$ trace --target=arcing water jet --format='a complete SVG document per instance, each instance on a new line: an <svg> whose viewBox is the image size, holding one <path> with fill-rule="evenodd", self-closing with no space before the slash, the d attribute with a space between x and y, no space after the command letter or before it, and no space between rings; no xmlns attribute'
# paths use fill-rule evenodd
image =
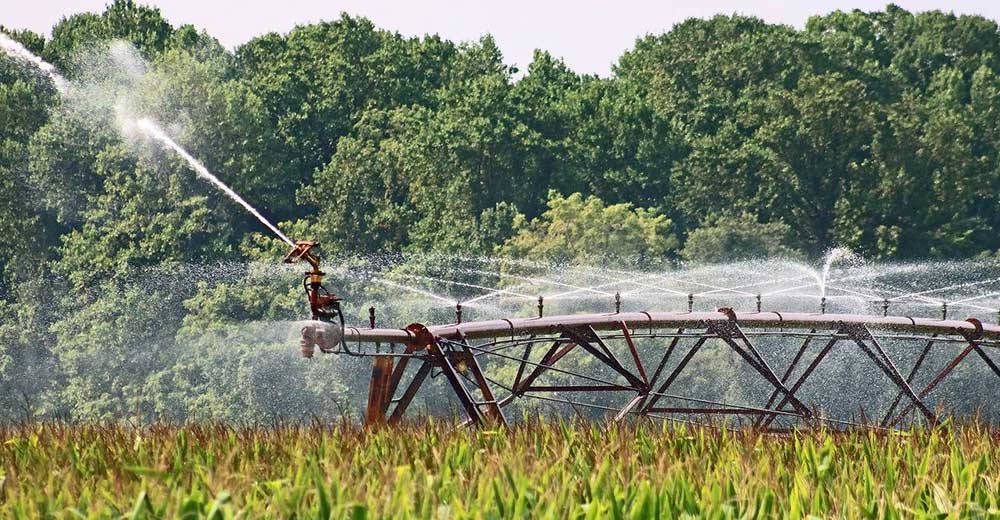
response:
<svg viewBox="0 0 1000 520"><path fill-rule="evenodd" d="M202 164L161 130L153 121L147 118L137 120L137 126L150 136L157 140L167 148L172 150L182 157L200 177L208 181L220 189L230 198L242 206L283 241L292 247L296 247L296 243L289 238L241 197L214 175Z"/></svg>
<svg viewBox="0 0 1000 520"><path fill-rule="evenodd" d="M51 64L46 62L26 49L23 45L4 34L0 31L0 47L8 56L19 61L29 63L37 68L47 75L52 81L57 89L62 94L66 94L69 89L69 82L57 72L55 67Z"/></svg>

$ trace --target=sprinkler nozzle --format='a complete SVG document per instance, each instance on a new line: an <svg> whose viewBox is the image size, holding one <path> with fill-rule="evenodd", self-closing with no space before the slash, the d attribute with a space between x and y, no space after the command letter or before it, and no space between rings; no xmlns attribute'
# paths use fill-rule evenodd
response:
<svg viewBox="0 0 1000 520"><path fill-rule="evenodd" d="M340 298L326 289L322 283L325 273L320 269L318 257L313 254L312 250L319 244L315 241L297 241L292 249L284 258L284 263L293 264L303 260L310 264L311 270L306 272L305 284L309 302L314 319L324 320L339 319L342 327L344 323L343 316L340 307Z"/></svg>
<svg viewBox="0 0 1000 520"><path fill-rule="evenodd" d="M310 326L306 326L301 329L300 348L301 357L308 359L313 358L316 344L313 332L315 330Z"/></svg>

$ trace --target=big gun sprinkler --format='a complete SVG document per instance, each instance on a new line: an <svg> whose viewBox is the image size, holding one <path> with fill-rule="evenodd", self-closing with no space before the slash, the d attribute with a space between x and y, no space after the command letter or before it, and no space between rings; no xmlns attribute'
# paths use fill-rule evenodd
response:
<svg viewBox="0 0 1000 520"><path fill-rule="evenodd" d="M338 296L328 291L323 284L324 272L320 269L319 260L313 250L319 243L315 241L296 241L294 247L284 258L284 263L293 264L304 261L310 265L310 270L305 273L303 285L311 310L312 322L301 329L300 351L303 357L312 358L317 347L324 353L335 353L343 337L345 321L340 304L341 300Z"/></svg>

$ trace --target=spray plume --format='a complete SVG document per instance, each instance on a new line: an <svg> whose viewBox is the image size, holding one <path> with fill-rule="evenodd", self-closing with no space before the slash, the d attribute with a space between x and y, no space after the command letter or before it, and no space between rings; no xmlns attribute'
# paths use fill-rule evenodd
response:
<svg viewBox="0 0 1000 520"><path fill-rule="evenodd" d="M55 67L51 64L46 62L26 49L23 45L9 37L0 31L0 48L9 56L15 59L31 63L48 76L53 82L58 91L62 94L66 94L69 89L69 84L67 80L56 71Z"/></svg>
<svg viewBox="0 0 1000 520"><path fill-rule="evenodd" d="M214 175L203 165L162 131L152 120L145 118L137 120L137 126L142 130L182 157L200 177L210 182L223 191L228 196L242 206L281 239L288 244L294 246L294 242L291 240L254 208Z"/></svg>
<svg viewBox="0 0 1000 520"><path fill-rule="evenodd" d="M228 196L242 206L282 240L290 245L295 245L292 241L253 207L215 176L203 165L162 131L157 124L147 118L142 118L135 121L137 127L160 142L164 147L172 150L182 157L200 177L210 182L220 189ZM56 71L55 67L29 51L21 44L0 32L0 50L12 58L35 66L51 79L60 93L64 95L69 93L69 82ZM123 55L129 54L119 45L113 45L112 49L116 66L121 64ZM119 125L126 134L125 128L131 126L129 122L120 120ZM122 119L120 100L115 107L120 119ZM132 71L140 67L133 66L128 69Z"/></svg>

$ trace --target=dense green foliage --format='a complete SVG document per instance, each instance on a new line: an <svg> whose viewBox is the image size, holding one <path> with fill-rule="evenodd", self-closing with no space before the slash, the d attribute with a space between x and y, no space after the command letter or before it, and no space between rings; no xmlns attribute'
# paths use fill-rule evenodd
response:
<svg viewBox="0 0 1000 520"><path fill-rule="evenodd" d="M698 429L533 423L511 431L455 431L436 425L367 431L350 428L285 427L232 428L209 426L130 428L126 427L31 425L0 431L0 516L11 518L69 517L74 518L557 518L780 518L990 518L1000 511L1000 449L992 440L998 433L978 425L897 433L806 431L784 437Z"/></svg>
<svg viewBox="0 0 1000 520"><path fill-rule="evenodd" d="M49 39L24 31L7 31L95 97L127 90L138 110L161 120L194 155L296 238L315 238L342 255L405 251L520 255L542 260L585 261L590 258L715 261L758 255L813 256L834 245L848 246L872 259L951 258L996 254L1000 247L1000 33L993 20L935 12L913 14L891 5L883 12L836 12L812 18L802 31L738 15L689 20L662 34L644 37L615 64L611 78L578 75L543 50L523 72L506 65L492 38L456 44L436 36L409 39L350 16L254 38L231 52L192 26L172 27L156 9L117 0L102 13L69 15L55 26ZM141 154L119 131L113 102L96 108L64 99L37 72L0 56L0 415L9 418L30 415L108 418L134 414L184 419L210 411L227 420L281 411L283 403L260 397L250 380L268 372L267 358L243 359L230 353L277 346L241 332L235 323L296 318L304 313L291 285L254 279L236 288L215 284L149 283L148 273L180 271L193 264L276 259L283 249L237 206L200 182L178 158L157 149ZM95 57L135 52L147 69L138 79L98 65ZM321 382L288 376L290 389L329 409Z"/></svg>

